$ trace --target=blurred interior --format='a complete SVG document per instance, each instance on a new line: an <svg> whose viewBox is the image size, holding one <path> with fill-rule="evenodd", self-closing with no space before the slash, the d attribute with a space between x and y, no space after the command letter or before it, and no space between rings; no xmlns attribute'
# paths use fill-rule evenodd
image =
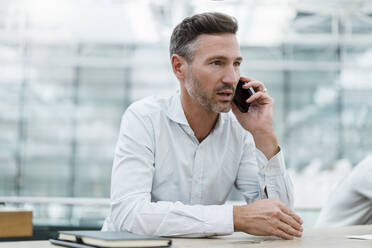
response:
<svg viewBox="0 0 372 248"><path fill-rule="evenodd" d="M34 225L42 227L70 227L100 228L109 208L110 182L113 154L122 114L133 101L149 95L166 95L178 89L178 83L171 71L168 48L171 31L185 16L207 11L219 11L235 16L239 23L238 37L244 59L241 70L242 74L256 78L264 83L275 100L275 128L295 186L296 209L305 220L305 226L313 226L322 205L333 187L362 159L372 150L372 2L367 0L233 0L229 1L165 0L1 0L0 8L0 201L7 206L23 207L34 211ZM238 192L232 191L230 201L242 201Z"/></svg>

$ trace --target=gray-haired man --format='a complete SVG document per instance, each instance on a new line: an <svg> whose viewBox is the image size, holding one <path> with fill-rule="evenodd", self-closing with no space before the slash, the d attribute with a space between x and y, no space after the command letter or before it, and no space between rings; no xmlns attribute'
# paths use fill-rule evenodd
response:
<svg viewBox="0 0 372 248"><path fill-rule="evenodd" d="M289 209L293 206L292 185L286 170L282 153L279 148L272 124L273 108L273 99L269 96L263 83L240 75L240 66L242 58L237 40L235 35L238 27L234 18L220 13L204 13L184 19L174 30L171 38L170 51L172 69L180 84L180 92L168 98L149 97L134 103L126 111L123 117L113 165L111 195L111 211L102 230L124 230L136 233L163 236L184 236L195 237L226 234L238 230L257 235L275 235L285 239L302 236L302 220ZM241 113L232 102L234 93L239 79L247 82L244 88L254 87L256 93L247 100L251 104L248 113ZM243 195L248 204L240 206L233 206L224 204L234 184Z"/></svg>

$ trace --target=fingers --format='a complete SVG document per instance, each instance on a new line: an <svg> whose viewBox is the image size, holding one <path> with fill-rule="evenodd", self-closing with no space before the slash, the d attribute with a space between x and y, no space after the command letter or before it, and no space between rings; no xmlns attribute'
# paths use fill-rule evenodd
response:
<svg viewBox="0 0 372 248"><path fill-rule="evenodd" d="M279 206L281 210L281 214L279 216L279 222L277 227L282 231L288 235L294 236L297 237L301 237L303 229L301 225L303 223L302 219L288 208L285 204L279 203Z"/></svg>
<svg viewBox="0 0 372 248"><path fill-rule="evenodd" d="M289 234L281 229L276 229L274 233L274 235L278 237L283 239L292 240L294 235Z"/></svg>
<svg viewBox="0 0 372 248"><path fill-rule="evenodd" d="M280 229L277 229L274 233L274 235L283 239L290 240L294 239L293 238L293 236L288 234Z"/></svg>
<svg viewBox="0 0 372 248"><path fill-rule="evenodd" d="M293 236L297 237L301 237L302 235L302 231L296 230L296 229L292 227L294 226L289 225L282 221L279 221L278 228L287 234Z"/></svg>
<svg viewBox="0 0 372 248"><path fill-rule="evenodd" d="M273 100L268 94L266 91L267 91L263 83L252 78L246 77L242 77L239 79L245 82L246 82L242 87L245 89L253 88L255 92L255 94L254 94L246 100L247 103L251 103L257 100L263 101L263 103L268 103L273 102Z"/></svg>
<svg viewBox="0 0 372 248"><path fill-rule="evenodd" d="M282 212L278 212L281 214L278 214L276 218L272 222L272 226L274 229L272 233L274 235L284 239L293 239L293 237L298 237L298 238L302 236L302 227L291 217L287 215Z"/></svg>
<svg viewBox="0 0 372 248"><path fill-rule="evenodd" d="M240 212L234 210L234 228L254 235L265 236L274 235L283 239L292 239L295 237L301 237L303 229L301 225L302 221L301 218L296 215L282 203L277 199L265 199L240 207ZM235 225L239 225L239 227L235 227Z"/></svg>
<svg viewBox="0 0 372 248"><path fill-rule="evenodd" d="M244 82L254 81L255 79L248 77L240 77L240 80Z"/></svg>
<svg viewBox="0 0 372 248"><path fill-rule="evenodd" d="M262 100L267 101L267 103L273 102L272 98L266 93L259 91L261 92L257 92L251 96L246 100L247 103L251 103L257 100Z"/></svg>
<svg viewBox="0 0 372 248"><path fill-rule="evenodd" d="M275 198L277 207L279 208L277 213L275 216L276 220L273 222L275 229L274 235L286 239L291 239L294 237L301 237L302 235L303 230L302 226L301 226L303 222L301 218L292 211L284 204Z"/></svg>
<svg viewBox="0 0 372 248"><path fill-rule="evenodd" d="M293 217L288 215L284 213L283 213L281 217L280 216L280 220L284 223L285 223L291 227L295 230L302 233L303 229L300 223L296 221Z"/></svg>
<svg viewBox="0 0 372 248"><path fill-rule="evenodd" d="M247 89L251 87L253 87L253 89L257 92L262 91L260 92L264 91L265 87L263 83L259 81L255 80L251 80L253 81L250 81L243 85L243 88Z"/></svg>
<svg viewBox="0 0 372 248"><path fill-rule="evenodd" d="M288 215L292 217L297 223L301 225L303 224L303 220L286 206L285 204L281 204L280 207L283 212Z"/></svg>

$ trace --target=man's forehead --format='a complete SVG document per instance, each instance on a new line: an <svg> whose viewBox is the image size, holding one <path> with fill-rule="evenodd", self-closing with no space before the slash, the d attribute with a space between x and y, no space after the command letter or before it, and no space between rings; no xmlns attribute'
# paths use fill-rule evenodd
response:
<svg viewBox="0 0 372 248"><path fill-rule="evenodd" d="M217 55L211 55L205 59L210 60L227 60L231 59L241 61L244 59L239 55L237 56L231 55L232 56Z"/></svg>
<svg viewBox="0 0 372 248"><path fill-rule="evenodd" d="M228 33L224 33L220 34L203 34L199 36L195 44L195 55L204 57L206 59L212 58L229 59L237 59L241 60L240 48L235 35Z"/></svg>

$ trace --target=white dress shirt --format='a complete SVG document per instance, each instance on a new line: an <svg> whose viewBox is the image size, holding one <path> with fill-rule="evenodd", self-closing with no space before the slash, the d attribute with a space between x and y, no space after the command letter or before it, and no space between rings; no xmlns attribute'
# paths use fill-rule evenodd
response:
<svg viewBox="0 0 372 248"><path fill-rule="evenodd" d="M267 198L263 190L266 186L269 198L277 198L292 208L293 202L292 183L286 171L282 151L268 161L262 152L256 149L252 135L241 127L232 112L220 114L217 123L209 135L200 143L195 136L186 119L180 100L180 93L166 98L150 97L133 103L123 115L119 137L115 152L112 174L110 214L106 219L102 230L119 231L127 231L139 234L162 236L184 236L195 237L228 234L233 232L233 207L224 203L235 184L248 203Z"/></svg>
<svg viewBox="0 0 372 248"><path fill-rule="evenodd" d="M328 201L323 207L317 222L316 226L329 226L333 227L342 226L355 225L372 224L372 154L358 164L346 178L342 180L332 193Z"/></svg>

